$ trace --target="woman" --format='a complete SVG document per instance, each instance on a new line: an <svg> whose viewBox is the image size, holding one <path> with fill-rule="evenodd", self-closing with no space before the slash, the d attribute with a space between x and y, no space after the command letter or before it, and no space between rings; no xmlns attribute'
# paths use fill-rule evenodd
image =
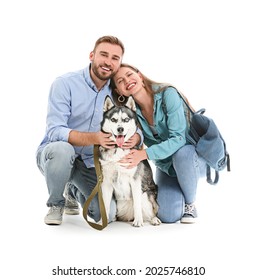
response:
<svg viewBox="0 0 257 280"><path fill-rule="evenodd" d="M132 95L137 105L137 114L139 122L143 131L146 148L141 150L133 150L120 162L129 164L128 168L132 168L144 159L148 159L154 162L156 167L156 177L155 181L158 186L158 197L159 209L158 216L163 222L170 223L179 221L183 223L194 223L197 216L195 204L198 179L204 174L206 166L204 161L197 156L194 146L188 144L186 140L187 123L182 100L174 87L170 85L166 84L157 83L149 79L132 66L127 64L122 64L119 70L113 78L111 82L114 100L119 104L126 103L126 98Z"/></svg>

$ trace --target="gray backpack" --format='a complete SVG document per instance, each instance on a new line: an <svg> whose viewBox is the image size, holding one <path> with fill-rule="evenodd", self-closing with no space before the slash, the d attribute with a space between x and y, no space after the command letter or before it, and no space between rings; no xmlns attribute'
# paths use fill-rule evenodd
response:
<svg viewBox="0 0 257 280"><path fill-rule="evenodd" d="M219 171L222 171L226 166L228 171L230 171L230 157L228 152L226 148L226 144L220 132L215 123L212 119L207 117L203 115L205 113L205 109L202 109L196 112L191 108L188 102L184 96L176 90L182 99L184 103L184 108L186 116L188 123L188 131L186 137L189 143L195 146L197 154L205 160L207 165L207 169L206 174L208 183L213 185L218 183L219 177ZM214 169L215 173L215 177L212 181L211 174L211 169Z"/></svg>

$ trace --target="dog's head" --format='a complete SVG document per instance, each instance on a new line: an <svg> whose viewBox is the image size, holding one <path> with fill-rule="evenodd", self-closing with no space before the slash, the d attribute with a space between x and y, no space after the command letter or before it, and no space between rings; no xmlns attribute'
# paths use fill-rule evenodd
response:
<svg viewBox="0 0 257 280"><path fill-rule="evenodd" d="M111 139L116 142L117 146L121 147L123 144L125 142L135 133L137 128L136 107L134 99L131 97L128 98L128 100L124 106L116 106L108 95L105 100L104 105L103 112L104 110L103 120L101 124L101 128L103 132L112 134Z"/></svg>

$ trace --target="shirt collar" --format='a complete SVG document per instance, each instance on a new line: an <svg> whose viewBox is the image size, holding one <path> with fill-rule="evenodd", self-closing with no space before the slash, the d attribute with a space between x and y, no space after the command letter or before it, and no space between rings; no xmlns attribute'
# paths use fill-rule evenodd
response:
<svg viewBox="0 0 257 280"><path fill-rule="evenodd" d="M90 72L91 64L90 62L89 66L87 66L84 70L84 77L86 82L89 86L92 89L96 92L99 92L95 84L90 75ZM109 87L110 83L110 79L109 79L102 89L101 90L106 88Z"/></svg>

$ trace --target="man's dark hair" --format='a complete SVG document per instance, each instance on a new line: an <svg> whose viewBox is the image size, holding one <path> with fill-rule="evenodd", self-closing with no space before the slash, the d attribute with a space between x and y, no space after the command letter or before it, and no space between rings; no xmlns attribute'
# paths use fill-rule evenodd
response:
<svg viewBox="0 0 257 280"><path fill-rule="evenodd" d="M104 43L109 43L111 44L120 46L122 50L122 54L124 54L125 50L123 43L116 37L112 36L102 36L104 37L100 37L95 43L95 45L93 51L94 53L96 49L99 44Z"/></svg>

